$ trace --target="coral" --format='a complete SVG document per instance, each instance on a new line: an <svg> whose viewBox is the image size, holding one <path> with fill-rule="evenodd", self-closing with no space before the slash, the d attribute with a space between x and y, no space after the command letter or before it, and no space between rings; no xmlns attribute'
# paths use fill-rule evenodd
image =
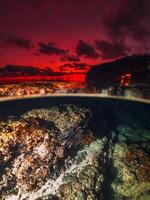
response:
<svg viewBox="0 0 150 200"><path fill-rule="evenodd" d="M82 151L78 152L78 154L75 159L76 166L75 164L73 168L69 169L71 170L66 174L65 174L63 179L63 183L58 189L57 196L61 199L67 200L80 199L87 199L96 200L97 198L97 194L99 194L102 189L102 185L104 180L103 163L104 156L103 154L104 148L107 142L106 138L104 138L91 143L89 146L85 147Z"/></svg>
<svg viewBox="0 0 150 200"><path fill-rule="evenodd" d="M150 142L150 130L138 128L134 128L134 129L131 127L122 125L117 128L119 133L118 136L119 141L127 141L135 143L140 142L140 143L145 142Z"/></svg>
<svg viewBox="0 0 150 200"><path fill-rule="evenodd" d="M49 180L56 180L74 161L74 158L78 150L89 144L93 141L93 132L89 128L89 124L91 119L90 110L70 105L66 106L54 107L47 109L35 110L26 113L17 119L12 117L5 120L0 121L0 157L1 171L0 188L1 190L0 197L13 193L17 193L19 189L19 192L21 199L24 193L38 190ZM65 138L66 143L59 138ZM76 150L75 148L79 143L79 146ZM68 152L68 148L72 149Z"/></svg>
<svg viewBox="0 0 150 200"><path fill-rule="evenodd" d="M119 194L123 196L124 197L128 197L132 199L137 199L137 198L140 194L149 190L150 190L150 170L149 172L150 166L150 159L148 155L141 150L137 149L131 150L124 144L118 144L116 145L115 145L113 158L114 166L117 171L117 176L115 181L113 181L112 186L114 192Z"/></svg>
<svg viewBox="0 0 150 200"><path fill-rule="evenodd" d="M31 110L17 117L10 116L6 119L1 119L0 124L0 199L5 200L11 200L15 199L22 200L47 200L51 199L60 200L105 200L109 199L114 200L148 200L150 195L150 168L149 147L150 133L148 128L142 123L141 129L136 123L136 117L131 115L130 119L135 119L132 127L132 121L125 124L115 124L115 126L111 126L112 118L107 117L108 113L104 113L105 117L99 116L101 112L95 117L95 111L86 108L74 105L60 105L47 108ZM127 115L122 118L126 119Z"/></svg>

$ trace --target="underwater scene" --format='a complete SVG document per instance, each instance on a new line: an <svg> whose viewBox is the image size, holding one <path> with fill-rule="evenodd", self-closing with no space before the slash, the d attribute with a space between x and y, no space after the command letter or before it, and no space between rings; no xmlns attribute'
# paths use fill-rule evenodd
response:
<svg viewBox="0 0 150 200"><path fill-rule="evenodd" d="M135 101L113 98L81 96L65 96L61 96L28 98L24 99L16 99L0 102L0 199L5 200L104 200L150 200L150 194L150 104L146 102Z"/></svg>

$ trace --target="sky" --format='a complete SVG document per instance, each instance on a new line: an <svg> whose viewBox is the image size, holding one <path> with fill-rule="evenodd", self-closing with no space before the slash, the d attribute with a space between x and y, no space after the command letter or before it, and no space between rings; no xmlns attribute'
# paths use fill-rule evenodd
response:
<svg viewBox="0 0 150 200"><path fill-rule="evenodd" d="M134 54L149 53L150 51L150 1L148 0L140 1L142 0L0 0L0 68L6 65L33 66L43 68L43 69L48 68L56 72L70 72L84 73L89 69L91 65L99 64L110 60L119 58L123 56Z"/></svg>

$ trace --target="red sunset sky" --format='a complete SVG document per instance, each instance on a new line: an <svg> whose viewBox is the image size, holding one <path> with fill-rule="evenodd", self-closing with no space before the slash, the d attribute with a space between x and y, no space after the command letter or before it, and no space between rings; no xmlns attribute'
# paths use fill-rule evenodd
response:
<svg viewBox="0 0 150 200"><path fill-rule="evenodd" d="M129 54L150 52L150 40L149 38L150 28L149 24L150 20L150 1L148 0L140 1L142 0L0 0L0 66L3 67L8 64L15 65L35 66L44 68L49 67L53 69L53 71L86 72L89 65L93 65Z"/></svg>

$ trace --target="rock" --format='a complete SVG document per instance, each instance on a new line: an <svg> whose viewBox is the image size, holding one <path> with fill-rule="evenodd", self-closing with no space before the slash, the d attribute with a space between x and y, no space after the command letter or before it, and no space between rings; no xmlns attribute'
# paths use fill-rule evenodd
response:
<svg viewBox="0 0 150 200"><path fill-rule="evenodd" d="M106 139L100 140L97 139L96 141L91 143L90 145L85 147L82 151L79 151L75 159L76 163L76 164L64 178L64 184L62 185L58 188L58 192L57 194L60 199L72 200L75 199L88 199L95 200L96 198L96 194L100 193L104 179L103 164L103 151L107 141Z"/></svg>
<svg viewBox="0 0 150 200"><path fill-rule="evenodd" d="M148 155L144 152L140 150L137 149L131 150L124 144L116 144L114 149L113 160L114 170L118 172L117 173L116 179L112 183L112 187L116 195L118 195L118 194L123 198L128 198L134 200L136 200L140 194L146 192L150 190L150 170L149 172L150 164L150 159Z"/></svg>
<svg viewBox="0 0 150 200"><path fill-rule="evenodd" d="M89 109L83 108L81 106L81 108L74 105L62 105L58 107L53 107L46 109L36 109L28 112L22 115L23 119L34 119L38 118L39 119L44 120L45 124L56 127L58 131L65 133L73 127L77 127L81 124L83 123L84 126L87 126L88 122L90 122L92 115L91 111Z"/></svg>
<svg viewBox="0 0 150 200"><path fill-rule="evenodd" d="M118 132L118 137L119 141L127 141L135 143L142 142L150 142L150 130L146 129L142 129L138 128L139 129L135 128L137 129L134 128L122 125L117 128Z"/></svg>
<svg viewBox="0 0 150 200"><path fill-rule="evenodd" d="M143 200L148 199L150 188L150 167L149 148L148 144L150 140L150 135L149 128L143 124L136 125L136 117L132 115L128 120L135 119L127 123L115 123L114 126L111 126L113 114L110 118L101 116L102 112L98 112L98 118L94 116L97 112L93 112L89 109L74 105L60 105L48 108L40 109L36 109L28 112L17 118L13 117L9 117L5 120L1 119L0 126L0 199L5 200L12 200L16 199L25 200L103 200L116 200Z"/></svg>
<svg viewBox="0 0 150 200"><path fill-rule="evenodd" d="M138 147L144 149L148 152L149 152L150 148L150 130L148 129L135 128L127 126L122 125L117 128L118 134L118 140L121 142L126 142L131 144L132 142L131 148L137 144Z"/></svg>
<svg viewBox="0 0 150 200"><path fill-rule="evenodd" d="M0 128L1 132L0 137L0 154L1 172L0 187L1 187L0 198L5 195L7 196L18 192L19 188L21 198L28 198L28 194L36 190L40 190L46 183L51 185L54 184L59 185L56 180L64 174L64 178L67 176L66 170L76 162L75 157L78 151L93 141L93 132L89 129L92 117L92 114L90 110L85 108L81 108L73 105L61 105L63 106L54 107L47 109L39 109L27 112L20 117L20 119L16 119L12 117L6 121L0 121ZM79 163L85 159L87 155L82 155L77 158ZM30 197L34 199L41 197L38 193ZM47 196L56 194L49 192ZM70 192L67 188L66 193ZM86 184L84 181L84 188Z"/></svg>
<svg viewBox="0 0 150 200"><path fill-rule="evenodd" d="M138 83L140 85L149 84L149 75L148 75L150 70L147 68L150 59L150 55L135 55L131 56L127 56L120 59L114 61L108 62L93 66L87 73L86 76L86 80L87 84L96 87L96 89L103 89L107 88L114 86L120 86L121 78L121 76L128 74L130 74L132 79L132 85L134 85ZM144 70L143 66L145 66ZM138 78L136 77L140 77L140 79ZM141 69L140 71L138 70ZM129 83L130 85L130 80Z"/></svg>

